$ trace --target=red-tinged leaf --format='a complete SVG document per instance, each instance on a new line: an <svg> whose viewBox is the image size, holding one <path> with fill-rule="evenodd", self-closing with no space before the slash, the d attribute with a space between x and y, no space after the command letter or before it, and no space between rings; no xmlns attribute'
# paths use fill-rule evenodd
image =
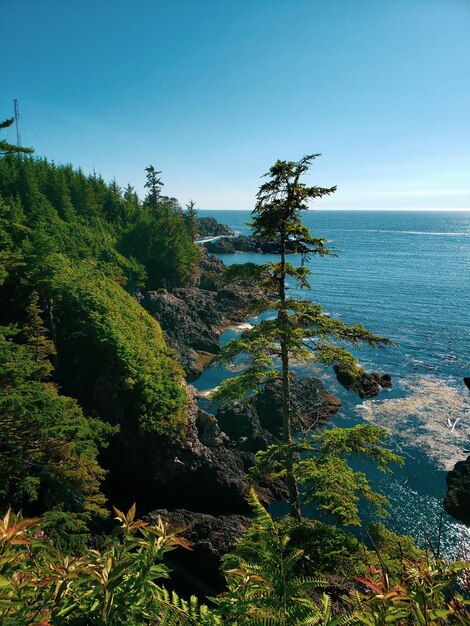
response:
<svg viewBox="0 0 470 626"><path fill-rule="evenodd" d="M141 520L134 522L130 527L130 529L142 528L148 526L149 524L148 522L142 521Z"/></svg>
<svg viewBox="0 0 470 626"><path fill-rule="evenodd" d="M379 588L376 584L369 580L361 577L354 577L354 578L368 587L374 591L378 594L382 595L383 594L383 590Z"/></svg>
<svg viewBox="0 0 470 626"><path fill-rule="evenodd" d="M113 505L113 510L116 516L115 519L122 522L126 521L126 514L121 511L115 507Z"/></svg>
<svg viewBox="0 0 470 626"><path fill-rule="evenodd" d="M193 549L190 545L188 541L181 537L177 537L172 540L172 544L174 545L178 545L184 549L192 551Z"/></svg>
<svg viewBox="0 0 470 626"><path fill-rule="evenodd" d="M30 545L31 543L31 541L25 538L19 538L21 537L17 538L11 539L10 544L13 545Z"/></svg>
<svg viewBox="0 0 470 626"><path fill-rule="evenodd" d="M136 503L134 502L130 509L128 511L126 517L127 522L130 523L134 521L136 512Z"/></svg>

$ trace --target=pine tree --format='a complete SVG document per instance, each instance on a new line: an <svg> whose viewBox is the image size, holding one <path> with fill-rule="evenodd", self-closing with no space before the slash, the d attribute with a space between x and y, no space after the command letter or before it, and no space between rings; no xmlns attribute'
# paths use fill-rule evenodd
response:
<svg viewBox="0 0 470 626"><path fill-rule="evenodd" d="M5 154L18 153L30 154L34 152L34 149L14 145L9 143L5 140L0 140L0 155L1 153ZM0 130L11 127L14 122L14 118L10 118L0 122Z"/></svg>
<svg viewBox="0 0 470 626"><path fill-rule="evenodd" d="M146 181L144 187L149 189L149 193L147 199L148 202L153 209L157 211L161 194L161 188L163 187L163 183L158 176L162 171L157 171L153 165L149 165L145 170L147 172Z"/></svg>
<svg viewBox="0 0 470 626"><path fill-rule="evenodd" d="M199 211L195 207L196 203L191 199L186 206L187 210L185 216L189 234L193 243L197 237L198 233L198 227L197 216Z"/></svg>
<svg viewBox="0 0 470 626"><path fill-rule="evenodd" d="M26 308L27 322L22 329L22 335L26 338L26 342L33 350L36 357L37 363L40 367L37 372L37 380L41 381L49 378L53 370L51 358L56 356L56 349L54 343L47 337L48 331L42 319L42 311L39 302L39 296L37 292L33 291L30 297L29 303Z"/></svg>
<svg viewBox="0 0 470 626"><path fill-rule="evenodd" d="M265 264L256 270L267 297L259 306L259 312L274 311L278 314L275 319L264 320L240 338L229 342L222 352L220 359L226 362L243 353L248 359L248 365L241 375L225 380L214 395L215 399L238 396L249 391L256 392L268 377L280 377L282 381L282 445L284 476L288 490L291 516L300 520L300 503L296 476L297 456L293 435L290 386L291 371L290 362L293 358L304 361L314 360L324 364L342 363L351 369L357 368L357 361L340 343L348 342L354 346L362 344L377 346L393 343L388 339L372 334L360 325L349 327L343 322L331 318L323 312L322 307L307 300L298 300L286 297L287 284L310 289L309 277L312 273L304 264L305 257L312 254L331 255L324 238L313 237L301 219L301 213L307 210L310 201L335 192L336 187L326 188L306 185L299 179L308 172L313 160L319 155L307 155L298 162L277 161L267 174L270 179L259 188L252 225L254 234L266 240L278 242L280 249L280 262ZM286 261L286 248L289 241L294 241L302 252L303 262L298 267ZM273 369L280 359L281 371Z"/></svg>

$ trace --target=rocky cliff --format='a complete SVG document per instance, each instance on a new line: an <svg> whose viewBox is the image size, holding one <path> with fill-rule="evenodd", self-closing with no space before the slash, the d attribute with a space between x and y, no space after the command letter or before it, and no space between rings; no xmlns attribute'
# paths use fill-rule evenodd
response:
<svg viewBox="0 0 470 626"><path fill-rule="evenodd" d="M149 292L142 303L145 307L159 322L164 331L168 344L173 348L176 358L184 367L188 380L194 380L218 352L220 335L227 326L244 320L252 307L256 304L259 298L259 291L251 285L243 282L233 282L226 284L221 280L226 267L220 260L203 252L200 273L194 278L192 287L177 288L171 291Z"/></svg>
<svg viewBox="0 0 470 626"><path fill-rule="evenodd" d="M198 236L201 238L225 235L229 236L234 235L234 231L229 227L225 225L218 222L215 218L211 217L197 217L198 229Z"/></svg>

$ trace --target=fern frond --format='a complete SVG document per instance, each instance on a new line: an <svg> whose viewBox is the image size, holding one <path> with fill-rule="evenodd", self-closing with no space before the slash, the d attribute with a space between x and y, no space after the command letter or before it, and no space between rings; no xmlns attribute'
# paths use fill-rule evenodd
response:
<svg viewBox="0 0 470 626"><path fill-rule="evenodd" d="M171 594L164 588L158 588L156 594L156 599L159 605L158 626L218 626L222 623L220 618L206 605L200 604L196 596L191 596L189 601L182 598L173 590Z"/></svg>

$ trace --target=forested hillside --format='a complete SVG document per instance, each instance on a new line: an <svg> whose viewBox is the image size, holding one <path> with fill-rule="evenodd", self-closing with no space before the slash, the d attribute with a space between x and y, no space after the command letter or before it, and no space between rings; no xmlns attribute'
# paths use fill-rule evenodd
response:
<svg viewBox="0 0 470 626"><path fill-rule="evenodd" d="M197 266L198 256L176 203L151 189L142 203L130 185L124 191L114 182L106 184L101 177L41 160L11 154L0 159L0 312L2 360L1 427L4 434L0 449L2 480L0 495L1 508L10 505L29 514L46 514L63 529L81 531L94 512L101 513L104 499L99 487L104 473L98 462L98 453L112 439L148 436L173 438L184 433L186 401L181 368L172 358L158 323L138 303L139 290L180 284Z"/></svg>

